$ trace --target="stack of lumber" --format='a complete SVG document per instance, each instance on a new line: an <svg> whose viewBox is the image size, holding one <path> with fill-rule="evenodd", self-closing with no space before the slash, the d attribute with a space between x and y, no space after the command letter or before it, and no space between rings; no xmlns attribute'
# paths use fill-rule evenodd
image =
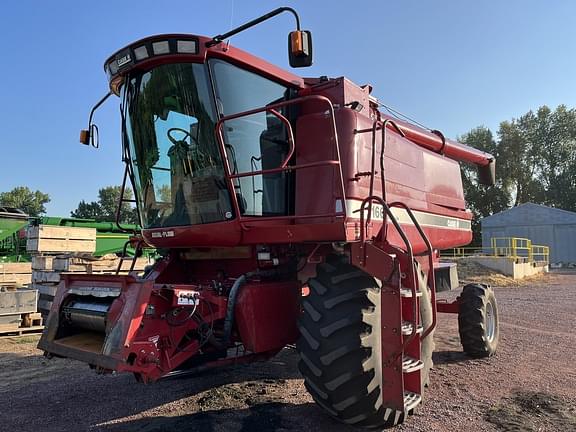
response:
<svg viewBox="0 0 576 432"><path fill-rule="evenodd" d="M29 227L27 233L27 251L33 254L78 253L93 253L96 249L96 229L92 228L85 228L61 226L39 225Z"/></svg>
<svg viewBox="0 0 576 432"><path fill-rule="evenodd" d="M85 274L116 274L121 262L121 268L119 274L128 274L134 261L130 257L123 260L115 255L112 254L97 258L89 254L62 254L50 256L44 255L32 257L32 278L33 282L32 287L39 292L38 310L45 316L49 313L52 303L60 282L62 274L76 273ZM145 267L153 263L147 258L139 258L135 261L133 271L140 274L145 268Z"/></svg>
<svg viewBox="0 0 576 432"><path fill-rule="evenodd" d="M53 271L53 263L55 256L65 253L93 253L96 249L96 229L61 226L40 225L29 227L27 233L27 250L32 256L32 280L31 288L38 290L38 309L45 317L49 311L60 280L60 275Z"/></svg>
<svg viewBox="0 0 576 432"><path fill-rule="evenodd" d="M100 274L116 274L121 263L119 274L127 274L134 263L134 272L141 272L152 263L148 258L139 258L134 262L130 257L123 260L114 254L96 258L92 255L96 249L96 229L60 226L39 225L28 229L27 249L32 255L32 288L38 290L39 295L38 304L38 309L44 317L49 313L52 303L60 282L62 274L67 273Z"/></svg>
<svg viewBox="0 0 576 432"><path fill-rule="evenodd" d="M31 263L0 263L0 284L28 285L31 281Z"/></svg>

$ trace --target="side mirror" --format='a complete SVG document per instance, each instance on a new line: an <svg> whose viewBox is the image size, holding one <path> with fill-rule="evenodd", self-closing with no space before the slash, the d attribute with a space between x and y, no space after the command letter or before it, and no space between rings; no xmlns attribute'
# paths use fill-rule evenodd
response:
<svg viewBox="0 0 576 432"><path fill-rule="evenodd" d="M288 41L289 59L290 66L295 68L300 67L307 67L312 65L313 58L312 51L312 37L310 31L305 31L297 30L289 33Z"/></svg>
<svg viewBox="0 0 576 432"><path fill-rule="evenodd" d="M95 148L99 148L99 134L97 125L92 123L90 125L88 130L80 130L80 143L86 145L90 145Z"/></svg>
<svg viewBox="0 0 576 432"><path fill-rule="evenodd" d="M92 109L89 116L88 124L89 126L87 130L81 130L80 135L80 143L86 145L90 145L95 148L99 148L99 133L97 125L93 123L93 119L95 111L112 95L112 92L108 92Z"/></svg>

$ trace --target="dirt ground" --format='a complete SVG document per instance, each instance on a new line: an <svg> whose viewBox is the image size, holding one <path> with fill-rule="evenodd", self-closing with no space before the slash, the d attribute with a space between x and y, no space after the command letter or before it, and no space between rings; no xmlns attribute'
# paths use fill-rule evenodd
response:
<svg viewBox="0 0 576 432"><path fill-rule="evenodd" d="M169 379L147 386L137 383L129 375L109 376L96 375L83 364L63 359L45 360L35 347L38 337L0 338L0 431L129 431L150 432L195 431L226 432L247 431L351 431L355 430L332 420L316 407L305 390L297 369L297 355L294 349L287 348L271 361L208 372L201 375ZM576 273L554 273L523 285L495 288L500 310L501 336L499 353L490 359L472 360L461 353L455 316L442 314L436 334L435 364L424 404L398 431L576 431L576 335L573 330L576 307ZM451 292L442 296L452 298L459 293Z"/></svg>

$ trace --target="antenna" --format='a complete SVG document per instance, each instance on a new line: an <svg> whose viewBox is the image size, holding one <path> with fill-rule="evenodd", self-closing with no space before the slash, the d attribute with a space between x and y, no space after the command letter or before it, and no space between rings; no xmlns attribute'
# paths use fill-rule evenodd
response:
<svg viewBox="0 0 576 432"><path fill-rule="evenodd" d="M230 17L229 30L232 30L233 21L234 17L234 10L235 0L231 0L231 10Z"/></svg>
<svg viewBox="0 0 576 432"><path fill-rule="evenodd" d="M232 30L233 21L234 15L234 8L235 0L231 0L231 10L230 14L229 31ZM230 37L226 40L226 44L224 48L224 51L228 51L230 47L230 44L232 37Z"/></svg>

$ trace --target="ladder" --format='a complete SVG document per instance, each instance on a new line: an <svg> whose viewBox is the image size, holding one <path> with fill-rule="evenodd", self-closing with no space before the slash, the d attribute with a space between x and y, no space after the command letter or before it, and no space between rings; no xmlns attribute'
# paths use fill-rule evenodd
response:
<svg viewBox="0 0 576 432"><path fill-rule="evenodd" d="M353 246L352 262L381 281L381 339L382 361L382 406L386 407L385 415L387 422L392 415L394 424L398 422L401 416L406 415L422 402L423 380L422 372L425 365L421 350L422 340L427 337L436 325L433 249L430 242L410 208L400 202L388 204L379 196L369 196L363 201L360 211L360 242ZM426 278L414 256L412 245L406 233L392 212L393 207L402 208L408 215L426 246L426 255L428 259L428 273ZM382 206L386 216L378 234L370 239L366 239L367 223L363 214L374 202ZM427 289L428 284L431 289L430 300L432 304L433 318L431 325L424 329L420 317L420 300L423 294L421 288ZM404 249L392 245L386 241L387 217L398 232L404 244Z"/></svg>

